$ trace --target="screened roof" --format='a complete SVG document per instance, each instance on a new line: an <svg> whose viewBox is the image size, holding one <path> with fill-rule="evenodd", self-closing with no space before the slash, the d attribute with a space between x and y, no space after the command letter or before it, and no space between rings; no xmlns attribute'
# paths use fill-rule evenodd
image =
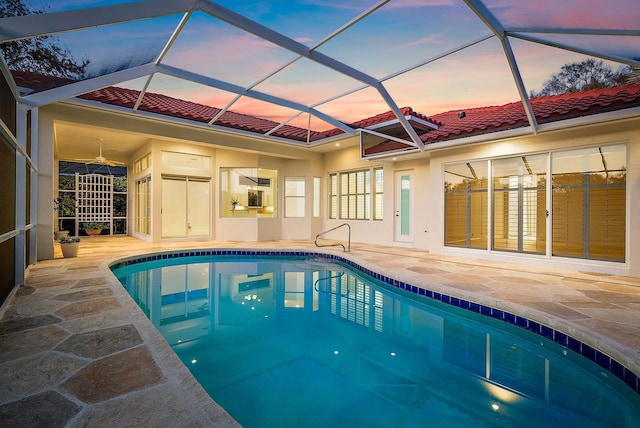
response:
<svg viewBox="0 0 640 428"><path fill-rule="evenodd" d="M22 102L35 108L110 86L139 91L138 99L131 103L130 111L138 113L143 98L159 94L217 108L205 126L214 127L226 111L272 120L275 126L262 134L267 137L286 125L306 130L307 138L295 138L296 144L310 143L309 134L332 130L348 135L357 132L356 121L390 111L401 131L394 129L393 137L421 149L424 142L401 109L406 106L426 117L456 109L507 104L514 101L521 102L533 133L538 127L528 94L541 89L544 82L564 64L594 57L607 61L615 70L621 63L640 68L640 6L636 0L581 0L524 2L519 0L302 0L258 1L156 0L137 2L122 0L22 0L26 7L21 16L0 19L0 44L48 35L76 62L89 61L84 73L71 79L51 79L48 85L22 95ZM33 71L41 70L33 57ZM24 15L41 9L46 13Z"/></svg>

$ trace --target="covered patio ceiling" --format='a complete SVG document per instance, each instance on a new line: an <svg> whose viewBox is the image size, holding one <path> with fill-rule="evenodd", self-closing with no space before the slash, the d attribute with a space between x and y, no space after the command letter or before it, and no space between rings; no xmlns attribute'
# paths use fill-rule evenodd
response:
<svg viewBox="0 0 640 428"><path fill-rule="evenodd" d="M130 112L145 115L139 107L148 94L160 94L220 109L202 126L213 127L227 110L274 121L273 129L261 135L266 138L285 125L316 132L336 130L343 136L357 133L354 122L389 110L397 119L401 132L392 135L421 150L425 144L400 108L407 106L426 116L456 109L495 105L521 101L533 134L538 128L528 94L541 89L544 82L564 64L594 57L607 61L615 70L621 63L640 68L640 8L636 0L583 0L522 2L518 0L302 0L262 1L154 0L138 2L123 0L82 1L78 0L22 0L30 12L44 8L45 13L0 18L0 44L50 35L76 61L89 61L84 73L71 79L55 79L48 89L20 93L21 102L33 108L77 97L111 85L138 91L138 97ZM317 144L308 138L303 142L291 139L294 144ZM3 59L1 66L4 73L12 70Z"/></svg>

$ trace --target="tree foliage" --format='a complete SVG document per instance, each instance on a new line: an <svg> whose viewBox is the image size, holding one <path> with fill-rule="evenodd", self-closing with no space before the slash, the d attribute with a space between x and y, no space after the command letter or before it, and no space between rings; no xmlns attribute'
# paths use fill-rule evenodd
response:
<svg viewBox="0 0 640 428"><path fill-rule="evenodd" d="M632 73L632 68L627 65L622 65L615 71L607 64L603 61L595 58L588 58L581 62L569 63L562 66L559 72L552 74L551 78L544 82L542 90L538 92L532 91L530 95L531 98L575 92L608 87L624 84L626 80Z"/></svg>
<svg viewBox="0 0 640 428"><path fill-rule="evenodd" d="M9 68L15 70L34 72L63 78L78 79L83 77L90 62L88 59L78 60L73 57L70 51L62 46L60 40L54 36L42 36L34 38L12 41L0 44L0 50ZM26 5L23 0L0 0L0 18L44 13L46 9L33 9Z"/></svg>

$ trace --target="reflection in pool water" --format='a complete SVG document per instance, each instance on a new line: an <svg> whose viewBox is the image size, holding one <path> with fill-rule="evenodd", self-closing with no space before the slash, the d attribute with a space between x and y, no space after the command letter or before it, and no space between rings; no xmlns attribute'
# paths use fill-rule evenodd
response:
<svg viewBox="0 0 640 428"><path fill-rule="evenodd" d="M188 257L139 263L114 269L114 273L208 393L245 427L405 426L528 427L555 426L605 427L633 427L640 419L640 396L610 373L567 348L532 333L500 321L393 288L337 262L326 259L298 257L217 256L211 257Z"/></svg>

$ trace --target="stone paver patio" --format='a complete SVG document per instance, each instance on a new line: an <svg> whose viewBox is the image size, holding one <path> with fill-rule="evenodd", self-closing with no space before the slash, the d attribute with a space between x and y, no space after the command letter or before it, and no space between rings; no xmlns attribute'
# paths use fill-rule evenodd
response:
<svg viewBox="0 0 640 428"><path fill-rule="evenodd" d="M640 279L548 269L438 256L410 249L353 244L350 254L331 248L318 249L309 241L285 241L252 243L206 242L151 244L129 237L98 237L84 239L79 258L63 259L57 247L57 259L40 262L28 270L26 284L18 289L0 315L0 423L1 427L106 426L237 426L236 422L208 396L113 276L107 266L117 259L134 255L191 248L305 249L339 253L364 267L408 283L514 313L564 332L615 358L636 374L640 374Z"/></svg>

